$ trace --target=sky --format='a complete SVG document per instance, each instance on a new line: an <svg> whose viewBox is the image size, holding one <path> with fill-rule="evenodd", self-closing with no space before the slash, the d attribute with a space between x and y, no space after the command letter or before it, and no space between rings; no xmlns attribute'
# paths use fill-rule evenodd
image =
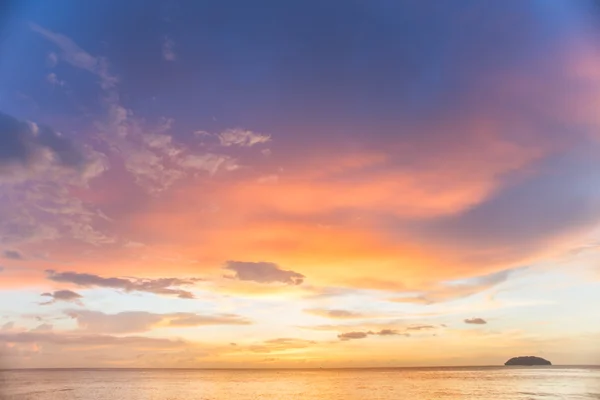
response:
<svg viewBox="0 0 600 400"><path fill-rule="evenodd" d="M539 355L557 364L600 364L600 205L600 5L592 0L423 1L409 0L198 1L186 0L5 0L0 5L0 363L8 368L91 367L279 368L499 365L515 355Z"/></svg>

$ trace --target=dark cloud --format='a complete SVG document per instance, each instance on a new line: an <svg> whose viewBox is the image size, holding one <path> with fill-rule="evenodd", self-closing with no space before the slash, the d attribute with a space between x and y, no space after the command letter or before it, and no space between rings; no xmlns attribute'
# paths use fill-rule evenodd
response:
<svg viewBox="0 0 600 400"><path fill-rule="evenodd" d="M14 260L23 260L24 258L24 256L19 251L15 250L5 250L3 253L4 258Z"/></svg>
<svg viewBox="0 0 600 400"><path fill-rule="evenodd" d="M82 167L86 161L83 154L68 138L46 126L38 125L34 123L21 121L0 111L0 175L10 175L13 166L29 169L37 164L52 163L62 166L74 168Z"/></svg>
<svg viewBox="0 0 600 400"><path fill-rule="evenodd" d="M338 334L338 338L341 340L346 340L361 339L365 338L370 334L367 332L361 332L358 331L354 332L348 332L340 334Z"/></svg>
<svg viewBox="0 0 600 400"><path fill-rule="evenodd" d="M157 327L192 327L214 325L246 325L251 322L237 315L230 314L203 315L191 313L173 313L159 314L141 311L130 311L113 314L106 314L98 311L82 310L67 310L66 314L77 321L79 328L85 331L97 333L106 333L115 334L145 332Z"/></svg>
<svg viewBox="0 0 600 400"><path fill-rule="evenodd" d="M344 310L338 309L322 309L317 308L313 309L308 309L304 311L307 313L323 317L334 319L352 319L363 318L367 317L364 314L351 311Z"/></svg>
<svg viewBox="0 0 600 400"><path fill-rule="evenodd" d="M471 319L466 319L463 321L467 324L473 324L480 325L487 324L487 321L481 318L469 318Z"/></svg>
<svg viewBox="0 0 600 400"><path fill-rule="evenodd" d="M54 302L60 301L80 303L81 295L73 291L69 290L60 290L49 293L51 292L43 293L41 296L49 297L53 299L47 302L41 304L46 305L56 303Z"/></svg>
<svg viewBox="0 0 600 400"><path fill-rule="evenodd" d="M111 277L107 278L92 274L72 272L58 272L54 270L46 270L47 278L52 281L64 283L71 283L83 287L100 287L117 289L129 292L146 292L161 295L176 296L183 299L193 299L194 295L189 291L178 288L180 286L188 286L202 280L198 278L185 278L187 279L173 278L145 279L139 278L125 278Z"/></svg>
<svg viewBox="0 0 600 400"><path fill-rule="evenodd" d="M299 273L289 270L282 270L277 264L269 262L253 262L231 261L227 261L225 268L226 269L235 273L234 277L232 278L244 281L251 281L261 283L273 283L277 282L294 285L298 285L303 283L305 276Z"/></svg>

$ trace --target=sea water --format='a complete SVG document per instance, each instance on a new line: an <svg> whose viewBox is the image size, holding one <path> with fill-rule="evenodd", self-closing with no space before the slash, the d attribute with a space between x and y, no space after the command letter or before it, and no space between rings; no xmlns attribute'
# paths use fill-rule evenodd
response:
<svg viewBox="0 0 600 400"><path fill-rule="evenodd" d="M347 369L289 370L138 370L97 369L79 370L16 370L0 372L1 386L0 395L3 399L40 400L153 400L228 400L251 399L304 400L400 399L421 400L446 399L508 400L551 399L600 399L600 367L542 367L538 368L500 367L479 367L472 368Z"/></svg>

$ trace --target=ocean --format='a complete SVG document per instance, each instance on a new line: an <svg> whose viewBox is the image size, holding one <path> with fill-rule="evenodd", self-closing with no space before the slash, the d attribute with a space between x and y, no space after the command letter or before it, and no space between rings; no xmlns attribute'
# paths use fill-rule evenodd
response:
<svg viewBox="0 0 600 400"><path fill-rule="evenodd" d="M67 370L13 370L0 372L2 399L41 400L224 400L253 399L302 400L403 399L418 400L451 399L503 400L530 399L600 399L600 367L542 367L538 368L488 367L467 368L342 369L300 370L165 370L151 369L127 370L105 369Z"/></svg>

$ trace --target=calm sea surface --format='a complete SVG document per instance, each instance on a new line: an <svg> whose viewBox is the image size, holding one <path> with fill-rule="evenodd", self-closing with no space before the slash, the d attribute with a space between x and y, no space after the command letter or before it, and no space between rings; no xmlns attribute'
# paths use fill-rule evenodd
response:
<svg viewBox="0 0 600 400"><path fill-rule="evenodd" d="M483 400L504 399L600 399L600 368L575 367L519 368L494 368L385 369L329 370L33 370L0 372L0 382L3 399L23 399L48 400L52 399L111 400L163 399L168 400L214 400L267 399L288 400L321 399L325 400L374 399L390 400L395 399L474 399Z"/></svg>

